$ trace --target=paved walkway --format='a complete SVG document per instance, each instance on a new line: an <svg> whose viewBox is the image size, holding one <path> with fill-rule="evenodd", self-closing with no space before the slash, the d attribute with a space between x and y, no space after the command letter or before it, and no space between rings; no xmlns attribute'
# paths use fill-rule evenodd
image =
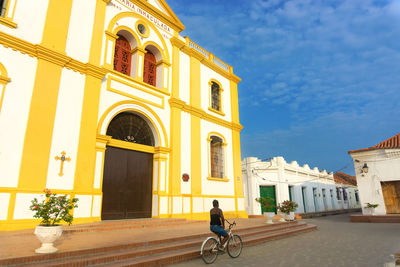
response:
<svg viewBox="0 0 400 267"><path fill-rule="evenodd" d="M329 216L304 220L318 226L318 230L308 233L284 239L269 242L251 247L245 247L239 258L233 259L226 254L219 256L213 266L246 266L303 267L337 267L341 266L348 267L382 267L387 262L393 261L390 255L400 251L400 224L380 223L350 223L348 214ZM172 266L179 267L187 267L204 266L204 262L199 259Z"/></svg>

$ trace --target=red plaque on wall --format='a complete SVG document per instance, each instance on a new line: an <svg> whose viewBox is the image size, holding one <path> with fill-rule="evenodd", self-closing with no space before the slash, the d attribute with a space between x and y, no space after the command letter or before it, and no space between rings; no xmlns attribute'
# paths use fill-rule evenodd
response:
<svg viewBox="0 0 400 267"><path fill-rule="evenodd" d="M186 173L185 172L182 176L182 180L186 182L189 181L189 175Z"/></svg>

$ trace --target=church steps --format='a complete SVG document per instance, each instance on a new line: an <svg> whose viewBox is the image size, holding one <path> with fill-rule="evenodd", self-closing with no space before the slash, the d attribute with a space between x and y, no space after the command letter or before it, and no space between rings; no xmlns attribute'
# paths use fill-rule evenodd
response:
<svg viewBox="0 0 400 267"><path fill-rule="evenodd" d="M166 252L159 254L153 255L110 263L100 264L95 266L115 267L122 266L139 266L143 267L148 266L162 266L179 263L185 261L201 257L200 256L200 246L196 247L192 247L179 250L175 250L172 252ZM279 239L294 235L311 231L316 230L316 226L312 225L301 225L303 226L293 229L289 229L266 234L262 235L256 237L248 238L241 236L244 248L245 247L250 245L254 245L265 242Z"/></svg>
<svg viewBox="0 0 400 267"><path fill-rule="evenodd" d="M0 260L0 265L12 265L10 264L29 266L84 266L100 264L111 264L116 263L116 266L130 266L130 264L145 264L142 266L174 263L198 257L201 245L203 241L206 237L212 234L206 231L205 233L141 242L106 247L102 247L68 252L59 252L54 254L42 255L37 255L29 257L4 260ZM284 237L303 232L315 230L316 226L311 226L304 223L298 221L271 225L260 225L239 228L233 231L240 235L245 245L255 244Z"/></svg>
<svg viewBox="0 0 400 267"><path fill-rule="evenodd" d="M86 232L97 231L109 231L130 229L145 228L149 228L169 226L174 225L174 226L182 224L188 224L203 223L203 221L189 221L185 219L174 219L156 220L142 220L122 221L110 223L106 222L104 223L102 222L97 224L87 225L76 225L65 228L64 233Z"/></svg>

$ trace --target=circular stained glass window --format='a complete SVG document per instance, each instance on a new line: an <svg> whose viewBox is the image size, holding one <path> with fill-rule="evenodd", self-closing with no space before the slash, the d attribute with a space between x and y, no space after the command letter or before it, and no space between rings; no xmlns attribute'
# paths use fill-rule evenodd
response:
<svg viewBox="0 0 400 267"><path fill-rule="evenodd" d="M146 34L146 27L142 24L138 24L138 26L137 27L139 32L144 35Z"/></svg>

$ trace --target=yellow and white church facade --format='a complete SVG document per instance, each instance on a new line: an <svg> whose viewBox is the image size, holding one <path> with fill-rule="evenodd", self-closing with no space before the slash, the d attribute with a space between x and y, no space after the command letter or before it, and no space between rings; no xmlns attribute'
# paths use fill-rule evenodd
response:
<svg viewBox="0 0 400 267"><path fill-rule="evenodd" d="M237 85L240 81L231 67L180 33L185 28L164 0L0 0L1 13L0 20L0 230L14 230L35 227L38 223L29 207L33 198L43 196L43 190L47 188L56 193L78 198L78 207L73 210L74 223L87 223L109 219L160 218L208 219L213 198L218 200L227 217L246 217L241 175L240 132Z"/></svg>

